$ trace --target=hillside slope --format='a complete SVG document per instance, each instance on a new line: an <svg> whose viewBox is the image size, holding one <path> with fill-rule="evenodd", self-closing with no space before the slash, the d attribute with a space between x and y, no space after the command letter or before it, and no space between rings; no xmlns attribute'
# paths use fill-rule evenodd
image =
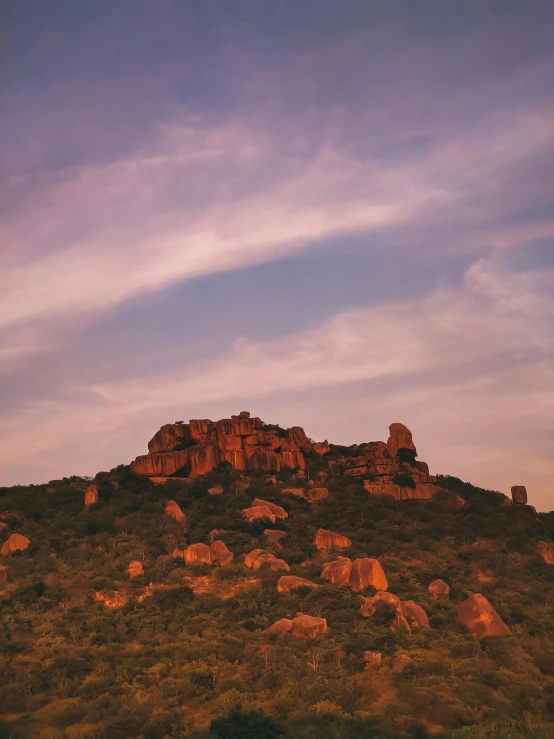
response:
<svg viewBox="0 0 554 739"><path fill-rule="evenodd" d="M161 481L157 469L123 465L94 479L70 478L29 487L0 488L0 518L3 522L0 578L2 618L1 647L0 736L45 739L62 737L98 739L233 736L277 737L281 728L290 737L464 737L554 737L554 514L537 514L532 507L447 476L432 477L403 430L402 443L374 442L348 448L302 440L277 427L264 425L255 445L240 441L245 458L238 466L221 456L219 437L198 442L186 431L162 433L150 454L179 453L213 444L211 471L191 468L191 453ZM227 724L209 723L232 712Z"/></svg>

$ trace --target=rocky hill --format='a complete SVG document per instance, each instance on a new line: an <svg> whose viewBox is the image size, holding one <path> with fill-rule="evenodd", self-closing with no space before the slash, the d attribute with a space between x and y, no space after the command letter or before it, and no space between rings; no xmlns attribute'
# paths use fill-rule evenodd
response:
<svg viewBox="0 0 554 739"><path fill-rule="evenodd" d="M444 475L433 476L418 456L411 432L400 423L391 424L387 441L368 441L348 447L311 440L300 426L284 429L243 413L215 422L205 419L164 425L150 440L147 454L93 479L66 478L35 486L0 488L2 648L0 737L167 739L173 737L375 737L388 738L437 736L463 739L554 737L554 514L536 514L522 485L512 487L512 499Z"/></svg>

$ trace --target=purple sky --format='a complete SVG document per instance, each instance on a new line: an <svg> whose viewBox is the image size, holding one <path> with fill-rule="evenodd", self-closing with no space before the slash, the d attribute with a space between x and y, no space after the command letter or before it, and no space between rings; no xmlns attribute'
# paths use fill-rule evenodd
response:
<svg viewBox="0 0 554 739"><path fill-rule="evenodd" d="M526 484L531 502L540 510L554 509L554 8L551 0L296 1L76 0L3 0L0 39L0 484L40 482L70 474L93 474L144 453L148 439L166 421L207 417L215 419L246 409L272 423L303 425L311 437L345 444L386 438L391 421L409 425L421 456L432 468L508 494L511 484Z"/></svg>

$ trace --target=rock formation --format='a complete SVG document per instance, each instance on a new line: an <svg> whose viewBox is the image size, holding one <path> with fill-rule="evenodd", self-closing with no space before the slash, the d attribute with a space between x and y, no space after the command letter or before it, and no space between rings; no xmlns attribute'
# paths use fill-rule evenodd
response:
<svg viewBox="0 0 554 739"><path fill-rule="evenodd" d="M230 551L224 542L220 540L216 540L211 543L211 549L215 557L219 563L223 566L227 564L234 558L234 554Z"/></svg>
<svg viewBox="0 0 554 739"><path fill-rule="evenodd" d="M410 629L417 628L429 628L429 623L428 618L424 610L412 600L409 600L401 602L400 608L403 615L410 627Z"/></svg>
<svg viewBox="0 0 554 739"><path fill-rule="evenodd" d="M338 585L348 585L354 590L362 590L368 586L372 586L378 591L385 591L388 587L388 583L384 572L380 564L376 559L368 558L359 558L352 561L346 557L339 557L338 559L325 564L320 577Z"/></svg>
<svg viewBox="0 0 554 739"><path fill-rule="evenodd" d="M329 489L322 487L313 487L304 491L304 497L310 502L318 502L328 497L329 495Z"/></svg>
<svg viewBox="0 0 554 739"><path fill-rule="evenodd" d="M86 509L87 509L94 505L98 503L98 486L92 484L86 488L85 493L84 504Z"/></svg>
<svg viewBox="0 0 554 739"><path fill-rule="evenodd" d="M292 629L292 620L283 617L266 629L266 632L273 633L279 633L290 632Z"/></svg>
<svg viewBox="0 0 554 739"><path fill-rule="evenodd" d="M380 652L370 651L368 650L363 652L363 657L366 664L365 666L365 670L373 669L381 667L382 662L382 653Z"/></svg>
<svg viewBox="0 0 554 739"><path fill-rule="evenodd" d="M548 543L540 540L537 544L537 549L540 555L544 560L548 564L554 564L554 543Z"/></svg>
<svg viewBox="0 0 554 739"><path fill-rule="evenodd" d="M280 547L280 542L283 537L285 537L287 532L277 529L265 529L263 533L266 537L269 544L273 544Z"/></svg>
<svg viewBox="0 0 554 739"><path fill-rule="evenodd" d="M511 633L510 630L493 608L487 599L482 594L472 594L459 606L457 614L457 621L462 624L468 627L471 632L479 638L491 636L507 635Z"/></svg>
<svg viewBox="0 0 554 739"><path fill-rule="evenodd" d="M251 569L254 563L258 557L265 553L265 550L257 548L244 555L244 562L246 567Z"/></svg>
<svg viewBox="0 0 554 739"><path fill-rule="evenodd" d="M330 448L329 442L326 440L322 442L317 442L312 445L312 451L317 454L321 456L331 451Z"/></svg>
<svg viewBox="0 0 554 739"><path fill-rule="evenodd" d="M213 495L219 495L223 493L224 491L223 485L219 484L208 488L208 494Z"/></svg>
<svg viewBox="0 0 554 739"><path fill-rule="evenodd" d="M14 533L5 541L1 548L0 553L3 555L11 554L12 552L25 550L30 544L30 540L24 536L18 533Z"/></svg>
<svg viewBox="0 0 554 739"><path fill-rule="evenodd" d="M436 599L444 597L448 597L450 592L450 588L447 583L440 579L439 579L432 582L428 587L428 591L434 599Z"/></svg>
<svg viewBox="0 0 554 739"><path fill-rule="evenodd" d="M196 543L191 545L184 550L184 558L187 563L202 563L211 564L216 558L215 554L211 547L202 543Z"/></svg>
<svg viewBox="0 0 554 739"><path fill-rule="evenodd" d="M317 548L321 551L330 551L333 547L342 548L347 548L352 545L352 541L346 537L342 535L332 531L321 528L316 533L314 542Z"/></svg>
<svg viewBox="0 0 554 739"><path fill-rule="evenodd" d="M318 585L304 578L290 575L288 576L281 576L277 584L277 590L280 592L289 592L297 588L304 586L317 589Z"/></svg>
<svg viewBox="0 0 554 739"><path fill-rule="evenodd" d="M144 574L142 563L138 561L134 561L129 564L127 569L127 573L130 578L135 578Z"/></svg>
<svg viewBox="0 0 554 739"><path fill-rule="evenodd" d="M257 506L253 506L246 509L242 510L241 515L250 523L260 520L266 519L275 524L276 516L267 505L259 505Z"/></svg>
<svg viewBox="0 0 554 739"><path fill-rule="evenodd" d="M169 500L164 510L166 515L182 525L186 525L186 518L184 513L178 504L173 500Z"/></svg>
<svg viewBox="0 0 554 739"><path fill-rule="evenodd" d="M292 627L291 632L293 636L304 638L314 638L318 635L326 632L327 628L327 623L325 619L302 614L298 614L292 621Z"/></svg>
<svg viewBox="0 0 554 739"><path fill-rule="evenodd" d="M244 556L245 565L250 569L257 570L264 564L268 564L271 569L275 571L280 570L289 570L289 566L284 560L276 558L273 554L260 549L256 549L245 555Z"/></svg>
<svg viewBox="0 0 554 739"><path fill-rule="evenodd" d="M390 623L390 629L394 632L402 632L411 633L411 629L409 624L407 620L402 612L400 608L396 612L394 620Z"/></svg>
<svg viewBox="0 0 554 739"><path fill-rule="evenodd" d="M208 540L211 544L216 538L222 534L228 533L227 532L227 530L218 529L214 529L209 532L208 536Z"/></svg>
<svg viewBox="0 0 554 739"><path fill-rule="evenodd" d="M423 628L429 628L429 623L428 618L424 610L412 600L402 601L396 595L383 591L379 591L375 596L368 598L364 598L360 609L363 617L372 617L381 603L385 603L395 611L395 616L390 625L391 630L410 632L414 629Z"/></svg>
<svg viewBox="0 0 554 739"><path fill-rule="evenodd" d="M271 502L266 501L258 498L255 498L252 503L252 507L267 506L273 515L278 519L283 520L288 518L288 514L282 507Z"/></svg>
<svg viewBox="0 0 554 739"><path fill-rule="evenodd" d="M194 477L209 472L222 462L227 462L236 470L257 469L278 471L283 468L305 468L304 454L314 450L314 446L301 427L292 427L284 432L277 427L265 426L258 417L251 418L248 412L242 411L240 415L214 422L208 419L192 420L187 424L182 423L166 424L157 432L148 444L149 453L138 457L131 464L131 470L137 474L152 477L167 477L177 474L183 477ZM327 450L328 445L317 445L320 454Z"/></svg>
<svg viewBox="0 0 554 739"><path fill-rule="evenodd" d="M528 500L526 488L525 486L511 486L511 494L513 503L517 505L526 505Z"/></svg>

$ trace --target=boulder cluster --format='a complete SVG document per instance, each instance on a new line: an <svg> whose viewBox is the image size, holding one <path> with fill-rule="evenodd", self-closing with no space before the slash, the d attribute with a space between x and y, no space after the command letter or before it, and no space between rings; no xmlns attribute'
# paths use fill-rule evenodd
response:
<svg viewBox="0 0 554 739"><path fill-rule="evenodd" d="M289 565L283 560L278 558L273 554L261 549L255 549L244 555L244 560L247 567L256 571L263 565L266 564L274 571L283 570L289 571Z"/></svg>
<svg viewBox="0 0 554 739"><path fill-rule="evenodd" d="M412 600L401 601L400 597L384 591L379 591L373 596L368 598L364 598L360 609L363 617L372 617L380 604L385 604L395 610L395 616L390 625L392 631L402 631L411 633L412 629L425 628L429 628L429 623L428 618L423 608L422 608Z"/></svg>
<svg viewBox="0 0 554 739"><path fill-rule="evenodd" d="M388 583L384 572L378 560L371 558L359 558L352 561L346 557L339 557L339 558L324 565L321 575L322 578L336 585L349 585L353 590L358 591L362 590L369 586L373 587L378 591L385 591L388 587Z"/></svg>
<svg viewBox="0 0 554 739"><path fill-rule="evenodd" d="M290 632L293 636L303 638L314 638L320 634L325 633L327 629L327 624L326 619L307 615L298 612L294 619L282 618L265 630L270 633L277 633Z"/></svg>
<svg viewBox="0 0 554 739"><path fill-rule="evenodd" d="M238 415L214 422L208 419L190 420L188 424L181 422L164 425L154 436L148 444L149 454L137 457L130 467L135 473L152 477L169 477L177 474L184 477L194 477L208 473L222 462L228 462L235 470L244 471L248 469L274 470L278 471L283 467L304 469L305 465L304 453L312 452L322 454L330 450L327 442L315 443L308 438L301 427L293 427L283 430L278 427L264 425L259 417L251 417L249 412L243 411Z"/></svg>

